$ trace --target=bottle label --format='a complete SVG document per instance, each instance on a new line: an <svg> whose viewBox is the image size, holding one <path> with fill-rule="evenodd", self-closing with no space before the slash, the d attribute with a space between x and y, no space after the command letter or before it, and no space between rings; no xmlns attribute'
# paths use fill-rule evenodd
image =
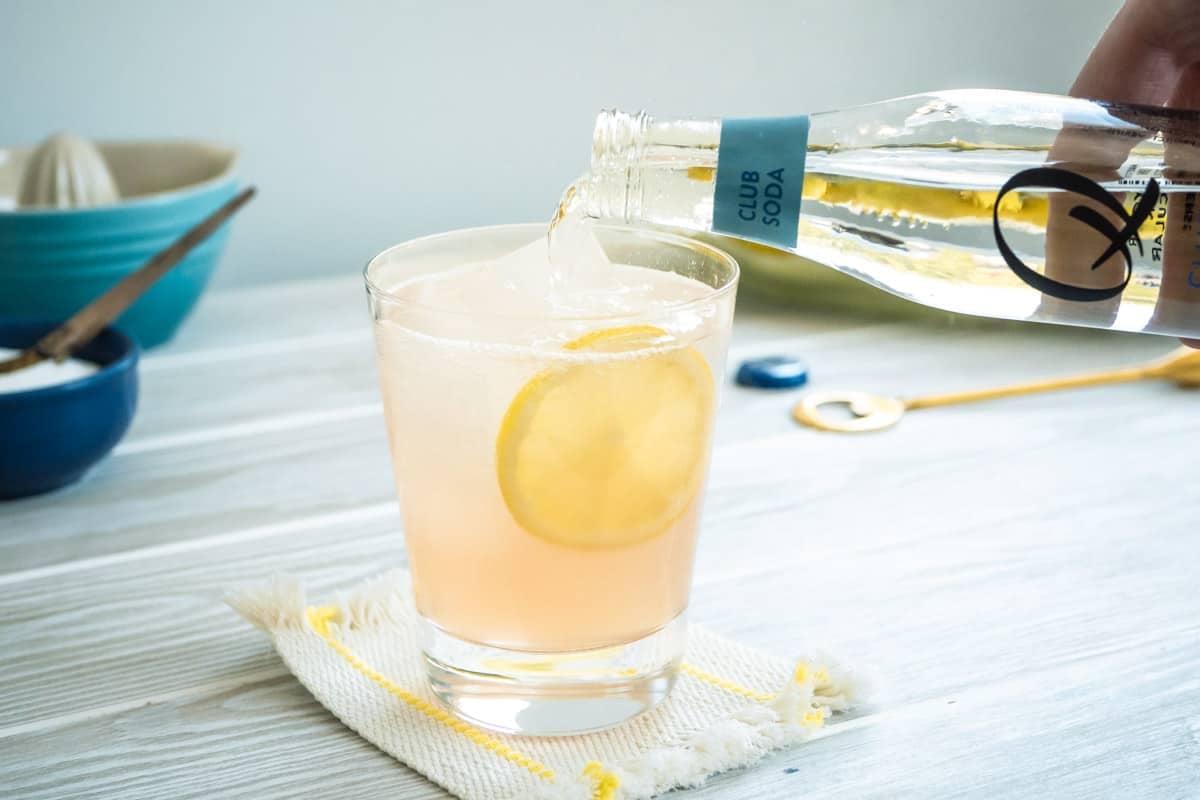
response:
<svg viewBox="0 0 1200 800"><path fill-rule="evenodd" d="M1136 245L1140 254L1145 254L1139 232L1143 224L1155 211L1161 192L1160 184L1153 178L1149 179L1136 205L1128 213L1122 204L1101 185L1080 174L1054 167L1040 167L1025 170L1016 174L1001 187L995 201L992 215L994 238L1002 257L1013 272L1028 285L1049 296L1071 301L1094 302L1109 300L1121 296L1133 277L1134 263L1130 247ZM1001 202L1009 192L1027 188L1056 190L1092 200L1094 205L1077 205L1071 208L1069 216L1092 229L1109 242L1109 247L1090 265L1093 271L1114 255L1120 252L1125 262L1124 280L1112 287L1091 288L1058 281L1026 265L1008 243L1002 231L1000 220ZM1097 212L1096 205L1106 208L1124 226L1119 228L1108 218ZM1164 205L1161 213L1167 213Z"/></svg>
<svg viewBox="0 0 1200 800"><path fill-rule="evenodd" d="M809 116L777 118L726 119L722 121L715 184L713 215L713 231L788 248L796 246L809 128Z"/></svg>

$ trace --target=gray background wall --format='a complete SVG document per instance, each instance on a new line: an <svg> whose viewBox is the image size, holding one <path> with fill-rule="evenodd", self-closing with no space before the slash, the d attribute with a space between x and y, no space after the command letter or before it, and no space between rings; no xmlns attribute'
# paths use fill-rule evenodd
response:
<svg viewBox="0 0 1200 800"><path fill-rule="evenodd" d="M586 166L593 116L600 107L641 108L665 115L769 115L821 110L937 88L1000 87L1064 93L1120 0L696 0L692 2L531 0L486 3L264 0L192 2L141 0L0 0L0 143L30 143L60 129L96 138L194 136L234 142L244 150L242 173L263 191L241 220L217 281L228 286L358 271L367 257L397 240L454 227L547 218L563 186Z"/></svg>

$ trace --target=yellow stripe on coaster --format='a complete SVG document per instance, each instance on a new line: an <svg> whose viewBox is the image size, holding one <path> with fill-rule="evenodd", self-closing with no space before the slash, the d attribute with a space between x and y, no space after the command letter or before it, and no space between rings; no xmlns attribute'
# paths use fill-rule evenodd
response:
<svg viewBox="0 0 1200 800"><path fill-rule="evenodd" d="M601 763L597 761L591 761L584 767L583 775L592 781L592 800L615 800L617 790L621 783L615 774L605 771Z"/></svg>
<svg viewBox="0 0 1200 800"><path fill-rule="evenodd" d="M814 707L802 716L801 724L809 728L820 728L824 726L825 718L825 709L820 707Z"/></svg>
<svg viewBox="0 0 1200 800"><path fill-rule="evenodd" d="M766 693L745 687L733 681L705 671L689 663L685 662L680 665L681 672L695 678L727 691L761 702L769 702L775 698L774 694Z"/></svg>
<svg viewBox="0 0 1200 800"><path fill-rule="evenodd" d="M553 770L465 722L458 719L445 710L403 689L364 663L347 647L334 636L328 625L340 619L340 611L335 606L309 607L305 613L309 624L318 635L354 669L407 705L468 739L472 742L547 781L553 781L555 774ZM609 800L615 795L597 797L596 800Z"/></svg>
<svg viewBox="0 0 1200 800"><path fill-rule="evenodd" d="M680 665L680 672L724 690L756 701L765 703L776 699L777 695L758 691L741 685L736 682L703 670L691 664L685 662ZM819 728L825 725L826 709L812 704L799 723L808 728ZM794 667L793 680L797 683L804 683L810 680L810 668L808 664L802 661ZM826 669L818 668L811 676L817 682L828 682L829 676Z"/></svg>

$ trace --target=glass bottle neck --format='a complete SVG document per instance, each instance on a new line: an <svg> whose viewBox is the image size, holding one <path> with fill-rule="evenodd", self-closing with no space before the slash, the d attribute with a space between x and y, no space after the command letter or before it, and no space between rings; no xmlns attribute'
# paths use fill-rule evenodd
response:
<svg viewBox="0 0 1200 800"><path fill-rule="evenodd" d="M716 166L721 127L720 119L676 119L660 120L647 114L605 110L598 115L594 131L590 172L578 183L580 205L587 216L627 222L683 223L683 219L662 218L680 216L692 217L695 203L707 195L711 203L712 180ZM682 202L690 206L683 215L664 214L663 204L673 206Z"/></svg>

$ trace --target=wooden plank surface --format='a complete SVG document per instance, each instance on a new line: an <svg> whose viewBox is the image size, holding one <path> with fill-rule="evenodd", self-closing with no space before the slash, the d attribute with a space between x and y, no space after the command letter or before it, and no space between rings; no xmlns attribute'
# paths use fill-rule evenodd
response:
<svg viewBox="0 0 1200 800"><path fill-rule="evenodd" d="M85 719L64 728L2 740L0 763L4 768L4 790L19 798L189 798L402 798L406 800L442 800L450 795L369 745L335 719L290 676L259 679L249 675L241 684L197 691L182 698L156 698L141 707L118 715Z"/></svg>
<svg viewBox="0 0 1200 800"><path fill-rule="evenodd" d="M840 438L795 428L786 415L796 397L728 387L720 417L693 599L692 618L738 640L785 654L813 645L830 649L877 677L874 703L821 739L753 770L720 777L693 796L730 798L857 797L1200 796L1200 593L1195 588L1200 559L1197 393L1149 384L918 412L885 435ZM278 571L295 572L320 591L344 586L404 559L371 359L372 350L357 280L345 279L210 296L176 342L145 360L142 410L127 442L84 483L54 495L0 506L0 795L19 797L446 797L345 730L295 685L263 639L219 603L224 588ZM807 356L818 385L911 394L979 386L1140 361L1171 348L1164 339L972 321L881 323L750 306L739 309L731 360L784 351Z"/></svg>

